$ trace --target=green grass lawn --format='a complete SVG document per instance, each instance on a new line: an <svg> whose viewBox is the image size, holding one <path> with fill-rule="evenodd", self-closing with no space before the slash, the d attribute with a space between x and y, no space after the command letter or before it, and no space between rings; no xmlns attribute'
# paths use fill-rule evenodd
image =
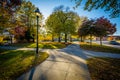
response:
<svg viewBox="0 0 120 80"><path fill-rule="evenodd" d="M30 68L40 63L45 60L48 56L48 54L44 52L40 52L37 58L35 58L35 52L33 51L24 51L14 50L10 50L6 51L4 49L1 53L0 51L0 80L15 80L15 78L16 78L22 74L30 69L32 69Z"/></svg>
<svg viewBox="0 0 120 80"><path fill-rule="evenodd" d="M106 58L92 58L87 60L88 67L92 80L119 80L120 78L120 59Z"/></svg>
<svg viewBox="0 0 120 80"><path fill-rule="evenodd" d="M100 52L105 52L116 53L120 54L120 49L108 46L103 46L105 45L100 46L99 44L92 44L92 45L91 47L89 43L85 43L81 42L80 45L81 48L87 50L97 51Z"/></svg>
<svg viewBox="0 0 120 80"><path fill-rule="evenodd" d="M0 49L0 54L1 54L6 51L9 51L5 49Z"/></svg>
<svg viewBox="0 0 120 80"><path fill-rule="evenodd" d="M65 48L67 46L63 43L53 42L41 42L43 43L39 43L39 48L48 49L54 49ZM21 47L34 48L36 47L36 43L18 43L14 44L10 44L10 46L17 47Z"/></svg>

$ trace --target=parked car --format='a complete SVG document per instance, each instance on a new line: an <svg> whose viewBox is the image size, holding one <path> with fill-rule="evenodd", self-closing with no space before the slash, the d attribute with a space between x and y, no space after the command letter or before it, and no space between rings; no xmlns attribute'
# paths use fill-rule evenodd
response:
<svg viewBox="0 0 120 80"><path fill-rule="evenodd" d="M120 43L115 41L110 41L109 43L113 45L120 45Z"/></svg>

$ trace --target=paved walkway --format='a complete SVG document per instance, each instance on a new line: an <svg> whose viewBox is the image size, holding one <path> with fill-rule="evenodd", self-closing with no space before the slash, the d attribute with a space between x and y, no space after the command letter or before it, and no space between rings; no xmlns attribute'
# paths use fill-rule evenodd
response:
<svg viewBox="0 0 120 80"><path fill-rule="evenodd" d="M48 52L50 56L49 57L49 58L42 63L32 69L28 72L19 77L17 80L90 80L90 76L86 63L86 59L88 59L90 57L95 57L93 56L100 57L105 57L120 58L120 54L114 54L108 53L96 52L84 50L80 49L79 45L75 44L73 44L63 49L42 49L40 50ZM16 48L4 47L0 47L1 48L17 49L20 50L36 50L33 48Z"/></svg>
<svg viewBox="0 0 120 80"><path fill-rule="evenodd" d="M41 64L34 68L28 72L24 74L16 80L90 80L90 75L87 67L86 62L87 57L82 53L81 52L79 46L73 45L69 46L67 48L55 50L45 50L43 51L47 51L50 55L48 59Z"/></svg>

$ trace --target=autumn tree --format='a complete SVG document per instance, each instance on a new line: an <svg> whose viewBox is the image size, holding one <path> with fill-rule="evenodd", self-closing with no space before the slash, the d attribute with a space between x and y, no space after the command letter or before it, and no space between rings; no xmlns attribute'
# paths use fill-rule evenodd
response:
<svg viewBox="0 0 120 80"><path fill-rule="evenodd" d="M25 37L28 42L31 40L29 39L33 39L34 42L35 33L36 19L35 9L36 10L35 4L34 6L30 1L23 1L18 11L17 12L16 16L15 14L16 18L16 22L17 21L22 23L22 26L27 27L27 31L25 33ZM40 17L39 23L40 25L41 21L43 18L42 14L40 14Z"/></svg>
<svg viewBox="0 0 120 80"><path fill-rule="evenodd" d="M24 33L27 35L25 35L28 42L31 40L29 39L34 39L34 36L31 36L35 33L33 32L34 30L33 29L35 25L36 17L35 12L34 12L36 8L30 1L23 1L21 5L21 6L17 12L16 16L16 20L22 23L23 26L27 26L27 31Z"/></svg>
<svg viewBox="0 0 120 80"><path fill-rule="evenodd" d="M87 20L86 22L86 19L80 27L78 31L79 36L86 36L90 35L90 42L92 45L92 36L100 37L100 43L102 46L102 38L108 35L111 35L115 33L116 31L116 24L112 24L107 18L101 17L99 18L98 18L95 20Z"/></svg>
<svg viewBox="0 0 120 80"><path fill-rule="evenodd" d="M92 20L87 20L83 21L83 23L78 30L78 32L79 36L83 37L86 36L90 36L90 45L92 45L92 36L95 35L95 30L96 32L95 25L95 20L91 19ZM81 40L82 42L82 39Z"/></svg>
<svg viewBox="0 0 120 80"><path fill-rule="evenodd" d="M85 37L84 30L80 29L82 30L79 30L82 26L84 22L88 20L88 18L84 16L80 16L79 25L77 28L77 32L82 43L83 40L84 42L83 38Z"/></svg>
<svg viewBox="0 0 120 80"><path fill-rule="evenodd" d="M15 13L17 9L19 9L20 6L22 2L22 0L0 0L0 30L2 31L4 28L11 27L14 22L13 19L14 13Z"/></svg>
<svg viewBox="0 0 120 80"><path fill-rule="evenodd" d="M24 41L25 37L26 28L18 25L14 28L14 32L15 38L17 39L17 43L18 42Z"/></svg>
<svg viewBox="0 0 120 80"><path fill-rule="evenodd" d="M101 17L99 19L98 17L95 23L96 32L95 36L100 37L100 43L102 46L102 38L105 36L114 34L116 31L116 24L111 23L110 20L106 19L108 18Z"/></svg>

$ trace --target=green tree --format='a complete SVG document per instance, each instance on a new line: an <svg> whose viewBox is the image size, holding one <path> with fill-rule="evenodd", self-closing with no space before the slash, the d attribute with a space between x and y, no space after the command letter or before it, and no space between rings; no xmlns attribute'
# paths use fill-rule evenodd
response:
<svg viewBox="0 0 120 80"><path fill-rule="evenodd" d="M35 12L36 8L30 1L23 1L23 3L22 3L20 8L17 13L17 17L19 17L17 19L22 22L27 26L30 28L31 26L32 21L36 19L36 16L34 10ZM33 21L33 23L34 23L34 22Z"/></svg>
<svg viewBox="0 0 120 80"><path fill-rule="evenodd" d="M46 24L49 29L53 34L57 34L58 36L58 41L60 42L61 41L60 37L61 39L61 34L65 35L64 36L65 42L67 42L68 35L70 35L74 34L77 30L76 30L78 27L80 23L79 24L80 18L78 14L72 11L71 12L67 6L66 8L63 6L59 6L54 8L54 12L47 18L46 23Z"/></svg>
<svg viewBox="0 0 120 80"><path fill-rule="evenodd" d="M64 33L65 34L65 38L68 36L63 32L65 31L65 21L67 20L67 16L65 15L68 15L64 12L68 11L69 8L68 7L66 8L62 5L59 6L54 8L53 14L54 12L55 14L55 19L57 24L55 30L58 35L58 41L61 42L61 34L63 34Z"/></svg>
<svg viewBox="0 0 120 80"><path fill-rule="evenodd" d="M79 23L78 22L80 18L78 14L74 12L69 10L69 7L64 8L64 6L59 6L55 8L55 12L57 16L60 28L61 32L64 33L65 37L65 42L67 42L67 38L70 33L72 36L73 32L74 34ZM65 10L64 11L64 9L65 9Z"/></svg>
<svg viewBox="0 0 120 80"><path fill-rule="evenodd" d="M55 16L57 14L53 13L46 20L47 31L52 34L52 41L54 41L54 36L55 36L55 34L59 34L60 32L59 28L58 29L56 28L58 26L58 23L56 19L56 16ZM58 30L56 31L56 30ZM57 32L57 31L59 31Z"/></svg>
<svg viewBox="0 0 120 80"><path fill-rule="evenodd" d="M62 10L62 6L59 6L59 8L57 7L55 8L53 13L47 18L46 23L47 26L49 30L52 34L53 37L55 33L58 37L58 42L61 42L61 34L63 29L62 26L64 24L61 24L64 12L62 11L60 10Z"/></svg>
<svg viewBox="0 0 120 80"><path fill-rule="evenodd" d="M65 24L63 32L65 35L65 42L67 42L67 37L68 35L72 35L75 34L77 27L78 29L79 23L80 18L78 14L72 11L69 11L69 13L68 11L66 15L67 19L65 22Z"/></svg>

